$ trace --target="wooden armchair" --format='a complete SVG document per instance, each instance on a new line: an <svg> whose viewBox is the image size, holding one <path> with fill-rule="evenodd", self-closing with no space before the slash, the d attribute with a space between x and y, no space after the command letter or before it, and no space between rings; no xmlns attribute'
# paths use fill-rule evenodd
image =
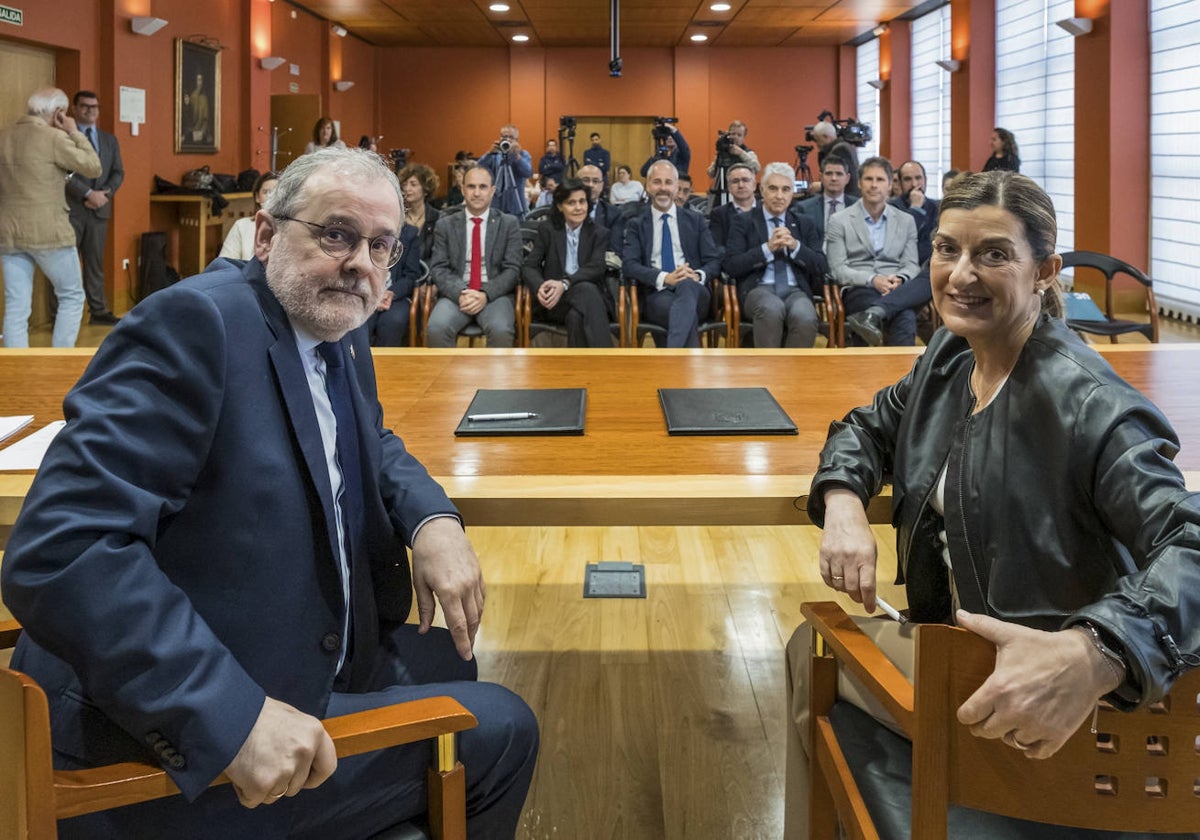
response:
<svg viewBox="0 0 1200 840"><path fill-rule="evenodd" d="M1148 709L1126 715L1102 705L1094 735L1086 724L1049 760L1031 760L1002 742L974 737L955 717L956 710L994 669L995 651L991 643L964 630L940 625L923 625L917 631L916 679L910 684L835 602L803 604L802 611L812 623L815 647L826 646L831 654L813 656L811 680L811 838L833 838L839 819L847 836L859 840L900 835L927 840L943 840L948 836L976 839L1063 838L1066 825L1091 830L1134 832L1126 840L1144 833L1191 832L1200 828L1200 740L1200 670L1182 676L1169 697ZM912 741L902 738L857 709L836 700L837 670L845 666L884 706ZM894 787L907 774L910 789L897 796Z"/></svg>
<svg viewBox="0 0 1200 840"><path fill-rule="evenodd" d="M1111 343L1116 343L1119 335L1135 332L1141 333L1151 342L1158 343L1159 317L1152 279L1136 267L1122 260L1105 254L1088 251L1073 251L1062 254L1063 268L1085 268L1097 270L1104 276L1104 288L1103 321L1069 319L1067 324L1077 331L1110 337ZM1145 288L1147 321L1121 319L1114 316L1114 279L1117 274L1124 274L1141 284Z"/></svg>
<svg viewBox="0 0 1200 840"><path fill-rule="evenodd" d="M717 347L720 335L724 334L727 338L727 346L732 346L730 337L735 331L730 322L730 311L727 305L727 288L719 276L706 280L712 300L708 318L699 323L698 330L702 344L709 348ZM657 324L640 319L640 310L644 291L636 279L627 276L622 278L621 285L628 312L628 344L623 346L641 348L647 335L655 337L655 345L659 347L659 340L666 341L667 329Z"/></svg>
<svg viewBox="0 0 1200 840"><path fill-rule="evenodd" d="M840 296L831 280L827 278L823 286L821 295L813 295L814 307L820 320L819 333L826 338L828 349L845 345L838 342L842 325L841 321ZM725 310L728 316L728 346L738 348L744 346L745 336L752 335L754 323L742 314L735 281L723 274L725 301Z"/></svg>
<svg viewBox="0 0 1200 840"><path fill-rule="evenodd" d="M57 835L57 820L179 794L179 790L163 770L152 764L125 763L78 771L55 771L52 766L50 724L46 695L28 675L0 667L0 837L33 840L53 840ZM463 765L455 758L455 733L474 727L476 718L451 697L434 697L325 720L324 724L332 738L339 758L422 740L436 740L435 761L428 774L430 827L435 840L466 840L465 777ZM13 647L21 630L15 621L0 622L0 650ZM224 774L213 785L228 783Z"/></svg>
<svg viewBox="0 0 1200 840"><path fill-rule="evenodd" d="M543 321L534 320L532 303L534 296L522 282L517 288L516 299L517 347L529 348L534 337L542 333L547 333L565 338L567 334L565 325ZM605 277L605 289L613 300L616 319L611 321L609 325L613 335L618 341L617 347L626 347L627 337L625 296L618 277L610 271Z"/></svg>

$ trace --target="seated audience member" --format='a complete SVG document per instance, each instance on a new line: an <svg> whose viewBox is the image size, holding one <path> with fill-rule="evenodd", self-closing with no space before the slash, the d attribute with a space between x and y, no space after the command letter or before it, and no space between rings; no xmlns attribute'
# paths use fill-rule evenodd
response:
<svg viewBox="0 0 1200 840"><path fill-rule="evenodd" d="M667 161L658 161L650 167L647 188L651 200L626 224L623 257L623 273L637 281L637 291L644 299L640 314L645 320L667 329L666 347L700 347L698 326L710 310L711 294L707 282L720 271L720 253L701 213L676 204L679 183L675 167Z"/></svg>
<svg viewBox="0 0 1200 840"><path fill-rule="evenodd" d="M678 185L678 190L676 194L675 201L678 206L686 206L693 193L693 186L692 179L687 174L680 174L677 179Z"/></svg>
<svg viewBox="0 0 1200 840"><path fill-rule="evenodd" d="M256 221L255 215L251 215L237 220L230 228L218 256L222 258L249 260L255 255L254 236ZM261 209L270 193L274 188L278 179L278 173L269 171L259 175L252 188L256 209Z"/></svg>
<svg viewBox="0 0 1200 840"><path fill-rule="evenodd" d="M745 138L748 131L746 124L739 120L733 120L724 136L728 141L729 158L728 162L720 160L720 156L714 158L705 172L710 179L715 179L719 162L727 169L734 164L739 163L749 166L753 173L757 173L761 167L756 153L745 144Z"/></svg>
<svg viewBox="0 0 1200 840"><path fill-rule="evenodd" d="M405 208L405 223L414 227L420 232L419 242L415 244L419 260L430 261L432 257L434 233L440 213L431 203L439 185L439 178L432 168L424 164L410 163L400 170L396 177L400 186Z"/></svg>
<svg viewBox="0 0 1200 840"><path fill-rule="evenodd" d="M542 192L541 178L537 173L533 173L529 179L525 182L524 192L527 210L534 208Z"/></svg>
<svg viewBox="0 0 1200 840"><path fill-rule="evenodd" d="M53 347L74 347L86 302L75 232L70 222L64 184L73 172L91 179L101 176L102 164L94 147L67 112L69 102L64 91L49 86L35 91L27 100L27 114L0 132L0 268L3 274L5 301L3 335L4 347L28 347L28 325L31 313L36 266L50 279L58 304L52 335Z"/></svg>
<svg viewBox="0 0 1200 840"><path fill-rule="evenodd" d="M541 190L537 196L534 203L534 208L549 206L553 205L555 192L560 185L554 176L547 176L541 179Z"/></svg>
<svg viewBox="0 0 1200 840"><path fill-rule="evenodd" d="M937 226L939 202L926 196L926 173L923 165L917 161L905 161L895 173L901 185L901 196L892 199L889 203L906 211L912 215L917 227L918 262L923 265L930 259L932 250L931 237Z"/></svg>
<svg viewBox="0 0 1200 840"><path fill-rule="evenodd" d="M466 170L473 163L456 162L453 169L454 182L448 189L446 198L442 206L443 209L448 208L461 208L464 202L464 197L462 189L462 179Z"/></svg>
<svg viewBox="0 0 1200 840"><path fill-rule="evenodd" d="M821 295L827 266L815 225L806 216L789 212L794 192L795 171L787 163L773 162L762 168L762 205L735 217L723 262L724 270L735 280L742 312L753 324L754 347L813 347L819 328L819 322L812 297Z"/></svg>
<svg viewBox="0 0 1200 840"><path fill-rule="evenodd" d="M519 223L516 217L496 210L493 205L494 188L490 170L478 163L464 174L465 211L442 216L437 223L431 266L431 279L437 288L439 297L434 306L427 325L427 342L430 347L454 347L460 332L470 323L478 323L490 347L513 347L515 332L514 293L523 258Z"/></svg>
<svg viewBox="0 0 1200 840"><path fill-rule="evenodd" d="M898 576L905 581L911 621L955 623L996 643L996 669L956 714L979 737L998 739L1031 758L1050 757L1088 719L1101 697L1123 711L1157 700L1183 671L1200 662L1200 502L1172 461L1180 440L1159 409L1126 382L1063 322L1054 208L1050 197L1030 179L1006 171L961 176L944 196L931 264L934 301L944 325L908 375L832 426L810 491L808 513L824 529L818 562L824 583L875 611L878 548L863 507L888 476L894 488ZM787 647L789 698L786 837L807 838L809 629L802 625ZM904 670L912 660L912 633L897 634L894 621L855 619Z"/></svg>
<svg viewBox="0 0 1200 840"><path fill-rule="evenodd" d="M663 139L662 148L644 162L640 170L641 178L646 178L650 167L655 161L664 159L672 163L681 175L689 174L691 155L690 147L684 136L675 123L666 123L665 127L670 133Z"/></svg>
<svg viewBox="0 0 1200 840"><path fill-rule="evenodd" d="M942 194L944 195L948 190L951 183L955 178L964 173L960 170L951 168L945 172L942 177ZM968 171L966 174L971 174Z"/></svg>
<svg viewBox="0 0 1200 840"><path fill-rule="evenodd" d="M842 299L847 313L846 328L872 346L885 342L892 346L910 346L916 342L916 310L929 302L928 287L923 283L908 284L918 275L916 227L911 215L887 204L892 172L890 163L885 158L873 157L864 162L859 170L860 202L829 218L826 223L825 250L830 273L842 289Z"/></svg>
<svg viewBox="0 0 1200 840"><path fill-rule="evenodd" d="M477 163L491 172L494 188L493 208L523 220L529 208L529 200L526 196L526 181L533 173L531 156L519 143L519 130L515 125L506 124L500 128L500 137Z"/></svg>
<svg viewBox="0 0 1200 840"><path fill-rule="evenodd" d="M401 228L400 241L403 250L400 259L389 271L384 293L374 312L368 317L365 327L371 346L407 346L413 292L422 272L420 261L420 233L417 227L407 223Z"/></svg>
<svg viewBox="0 0 1200 840"><path fill-rule="evenodd" d="M756 205L756 184L755 173L748 165L739 163L732 166L727 170L728 201L720 206L713 208L709 215L709 227L718 246L725 249L734 222L737 217L753 209Z"/></svg>
<svg viewBox="0 0 1200 840"><path fill-rule="evenodd" d="M320 719L432 696L453 695L481 720L457 738L465 770L469 836L513 837L537 754L536 723L527 705L501 686L477 682L472 647L486 596L478 560L443 489L382 422L370 349L361 327L381 296L403 217L396 181L377 157L335 147L300 157L287 167L256 221L256 258L245 263L217 260L208 271L147 297L114 328L63 405L68 424L50 445L8 541L0 574L4 602L25 628L11 664L36 679L49 698L56 764L72 769L133 760L161 765L183 794L61 821L60 838L369 837L425 813L429 744L420 742L339 761ZM437 599L452 631L431 627ZM415 586L420 624L405 624ZM233 784L209 787L223 773Z"/></svg>
<svg viewBox="0 0 1200 840"><path fill-rule="evenodd" d="M857 201L856 197L847 195L845 191L848 183L849 177L845 163L841 157L830 155L821 167L821 192L805 199L797 204L797 211L806 216L815 224L823 242L826 230L826 223L829 217Z"/></svg>
<svg viewBox="0 0 1200 840"><path fill-rule="evenodd" d="M606 285L605 253L608 245L608 232L589 217L590 202L588 189L578 179L569 179L556 189L549 222L538 225L537 236L522 268L522 280L532 296L532 316L534 320L566 325L568 347L612 347L612 337L609 325L615 307Z"/></svg>
<svg viewBox="0 0 1200 840"><path fill-rule="evenodd" d="M643 202L646 197L645 189L641 182L632 178L632 172L629 166L623 164L617 167L617 177L610 189L610 200L614 207L633 202Z"/></svg>
<svg viewBox="0 0 1200 840"><path fill-rule="evenodd" d="M345 143L338 138L337 129L333 120L328 117L322 117L314 124L312 139L305 147L305 155L319 149L328 147L345 148Z"/></svg>
<svg viewBox="0 0 1200 840"><path fill-rule="evenodd" d="M546 143L545 153L541 158L538 165L538 173L543 181L548 177L553 177L556 183L562 183L566 170L566 162L558 147L557 139L549 139Z"/></svg>
<svg viewBox="0 0 1200 840"><path fill-rule="evenodd" d="M622 252L624 231L626 220L622 209L611 204L604 198L604 182L603 175L599 168L593 165L585 165L579 169L579 179L589 191L590 210L588 216L599 225L609 231L609 241L608 250L618 254Z"/></svg>

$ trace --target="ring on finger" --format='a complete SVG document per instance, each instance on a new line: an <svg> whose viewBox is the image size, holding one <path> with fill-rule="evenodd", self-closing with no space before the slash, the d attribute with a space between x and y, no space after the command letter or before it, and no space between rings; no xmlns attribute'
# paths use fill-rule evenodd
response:
<svg viewBox="0 0 1200 840"><path fill-rule="evenodd" d="M288 791L288 786L285 785L285 788L278 792L272 792L267 795L266 800L270 802L276 801L284 796Z"/></svg>
<svg viewBox="0 0 1200 840"><path fill-rule="evenodd" d="M840 575L831 575L831 580L835 582L841 582L844 580L844 576Z"/></svg>
<svg viewBox="0 0 1200 840"><path fill-rule="evenodd" d="M1016 737L1015 730L1011 730L1004 735L1002 740L1008 745L1023 752L1030 750L1034 743L1026 744L1023 743Z"/></svg>

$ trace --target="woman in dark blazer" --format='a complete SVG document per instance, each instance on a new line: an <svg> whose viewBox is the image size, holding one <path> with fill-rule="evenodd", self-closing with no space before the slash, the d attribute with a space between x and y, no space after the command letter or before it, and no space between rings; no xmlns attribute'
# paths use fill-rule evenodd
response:
<svg viewBox="0 0 1200 840"><path fill-rule="evenodd" d="M569 347L612 347L612 336L609 324L615 307L605 285L605 255L609 232L590 218L591 202L589 190L578 179L568 178L554 191L553 206L549 221L540 223L532 248L523 265L522 280L533 298L532 317L537 320L566 325Z"/></svg>
<svg viewBox="0 0 1200 840"><path fill-rule="evenodd" d="M440 213L429 203L439 186L439 178L432 168L424 164L414 163L403 167L397 175L405 205L405 224L414 226L420 232L419 259L430 262L433 247L434 229Z"/></svg>
<svg viewBox="0 0 1200 840"><path fill-rule="evenodd" d="M991 138L992 153L985 162L981 171L1005 170L1019 173L1020 161L1017 144L1012 132L1004 128L996 127Z"/></svg>

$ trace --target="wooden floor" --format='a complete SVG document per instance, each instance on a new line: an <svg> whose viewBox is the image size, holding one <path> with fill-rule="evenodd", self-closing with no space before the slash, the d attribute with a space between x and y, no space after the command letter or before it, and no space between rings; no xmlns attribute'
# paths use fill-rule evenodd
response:
<svg viewBox="0 0 1200 840"><path fill-rule="evenodd" d="M816 573L817 528L798 527L476 528L469 532L483 565L488 587L487 607L477 646L482 678L508 685L530 703L541 725L541 756L518 836L524 840L583 838L599 840L751 840L781 837L784 790L784 645L798 623L801 602L831 597ZM648 591L646 600L585 600L582 596L584 564L604 560L646 564ZM896 564L890 528L878 527L881 579L890 580ZM1162 341L1200 341L1200 326L1163 321ZM107 335L108 328L84 326L79 344L94 347ZM904 596L893 587L881 584L881 594L901 606ZM48 329L30 331L34 346L49 345Z"/></svg>

